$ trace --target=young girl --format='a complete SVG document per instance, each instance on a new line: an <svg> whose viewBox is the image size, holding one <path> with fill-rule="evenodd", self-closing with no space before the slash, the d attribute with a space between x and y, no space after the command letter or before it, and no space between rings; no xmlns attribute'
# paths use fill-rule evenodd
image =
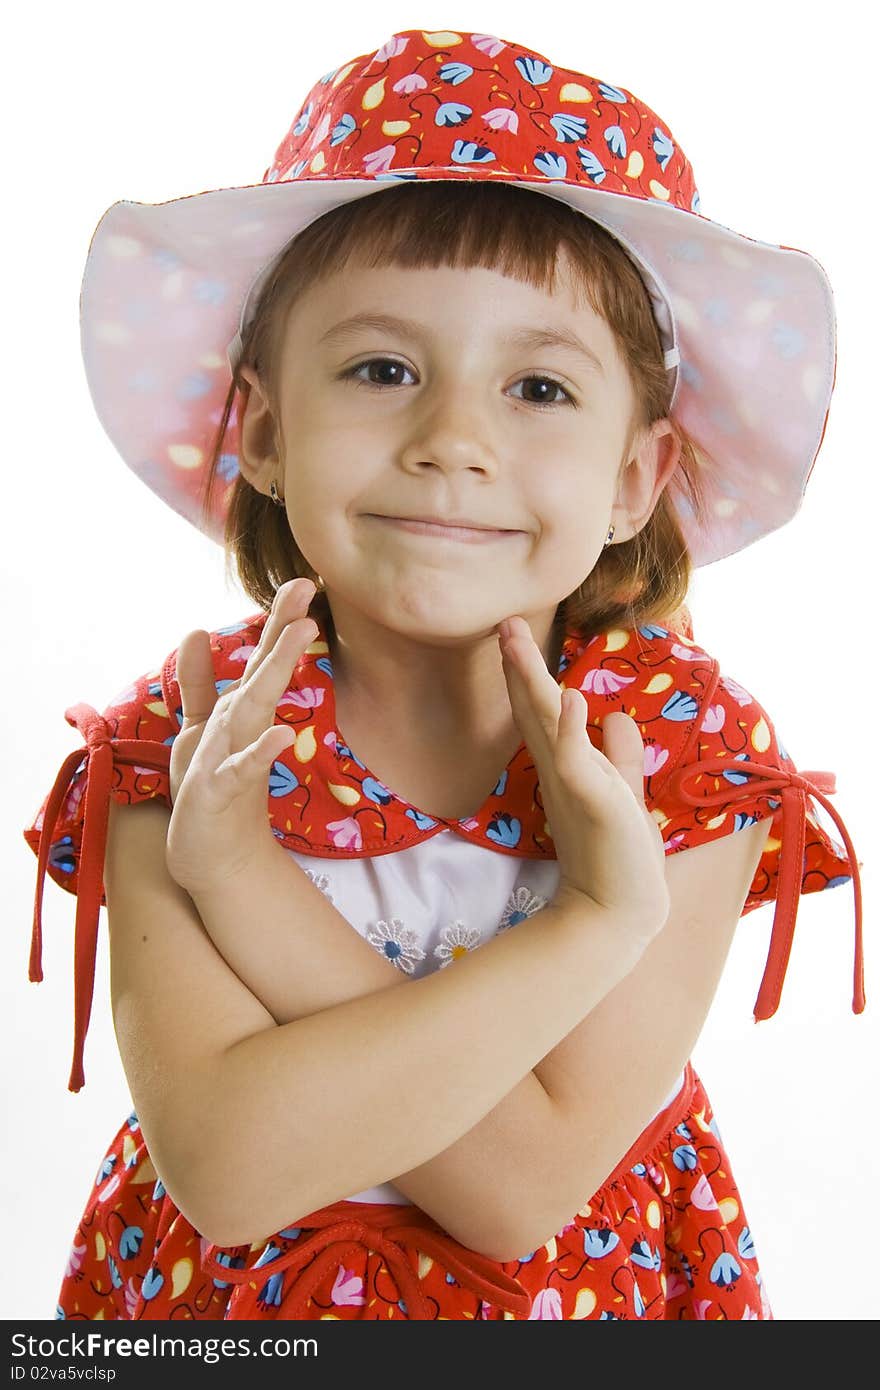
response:
<svg viewBox="0 0 880 1390"><path fill-rule="evenodd" d="M109 1145L73 1240L57 1313L64 1318L661 1319L771 1318L753 1238L707 1096L690 1061L741 913L776 899L770 952L754 1015L769 1018L779 1001L800 894L853 880L856 910L855 1011L863 1009L858 862L825 773L798 773L761 705L695 643L684 603L691 568L742 548L795 514L825 426L836 361L830 294L823 270L805 253L752 241L702 217L690 165L658 116L631 94L491 35L407 30L314 85L260 185L108 211L90 247L82 298L84 357L97 412L125 461L174 508L224 544L258 610L230 628L195 632L99 713L82 703L65 712L83 736L24 835L39 857L30 978L40 979L40 912L45 871L76 896L74 1090L81 1089L100 905L108 906L114 1023L135 1108ZM819 825L815 800L835 819L843 845ZM772 314L748 312L759 286Z"/></svg>

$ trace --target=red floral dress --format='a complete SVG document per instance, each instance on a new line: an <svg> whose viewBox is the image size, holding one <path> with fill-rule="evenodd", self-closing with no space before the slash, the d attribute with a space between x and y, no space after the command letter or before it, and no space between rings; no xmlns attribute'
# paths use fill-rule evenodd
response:
<svg viewBox="0 0 880 1390"><path fill-rule="evenodd" d="M152 1162L134 1113L123 1123L106 1152L76 1229L58 1300L59 1319L131 1319L723 1319L772 1318L747 1220L706 1092L689 1063L682 1090L638 1138L600 1189L547 1244L503 1264L462 1246L416 1206L343 1200L314 1213L291 1213L291 1224L250 1246L220 1248L207 1242L175 1206ZM859 862L844 824L826 795L834 790L833 773L797 771L761 705L686 635L655 624L565 640L557 680L588 695L590 738L599 746L605 713L623 709L639 723L645 748L645 796L669 853L680 852L771 816L773 823L743 911L776 900L768 959L755 1007L756 1020L776 1012L792 942L799 895L853 881L856 915L853 1011L864 1008ZM387 854L449 830L495 852L529 859L556 858L534 766L522 745L477 814L461 821L427 816L382 785L344 743L335 726L332 668L323 630L296 666L275 718L296 730L296 741L276 760L269 777L268 812L274 835L287 849L325 860ZM159 670L140 677L100 714L85 703L70 707L64 715L85 743L67 757L24 838L39 857L29 977L42 979L40 914L45 873L75 895L75 1038L70 1090L83 1086L83 1052L92 996L109 797L124 805L159 796L170 807L167 764L183 714L173 652ZM238 678L266 620L263 612L212 634L217 689ZM842 835L842 846L819 824L813 797L823 805Z"/></svg>

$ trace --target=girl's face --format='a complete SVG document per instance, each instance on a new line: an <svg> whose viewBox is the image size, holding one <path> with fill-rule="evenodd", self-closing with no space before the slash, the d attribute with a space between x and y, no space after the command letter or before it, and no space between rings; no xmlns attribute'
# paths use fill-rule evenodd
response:
<svg viewBox="0 0 880 1390"><path fill-rule="evenodd" d="M659 446L669 426L659 421L619 478L635 398L608 324L578 299L565 265L552 295L488 268L366 268L352 263L300 296L288 316L279 345L277 433L258 379L248 368L251 389L242 422L242 454L248 477L265 493L275 478L298 548L324 580L330 602L406 637L443 643L489 634L508 615L519 614L548 632L558 603L577 587L594 566L612 522L616 541L633 535L646 520L676 461ZM484 528L433 533L394 518L432 518Z"/></svg>

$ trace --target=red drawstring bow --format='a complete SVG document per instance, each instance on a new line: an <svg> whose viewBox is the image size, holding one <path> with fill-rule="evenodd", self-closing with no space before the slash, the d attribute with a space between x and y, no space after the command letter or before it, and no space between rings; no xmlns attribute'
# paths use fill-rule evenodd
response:
<svg viewBox="0 0 880 1390"><path fill-rule="evenodd" d="M215 1252L222 1247L209 1244L201 1263L202 1270L224 1283L253 1284L253 1292L244 1292L244 1307L235 1313L246 1318L254 1316L246 1306L256 1299L257 1281L261 1282L286 1269L301 1271L282 1298L277 1315L291 1320L299 1317L326 1273L342 1263L346 1255L365 1249L379 1254L394 1277L410 1320L432 1320L431 1311L402 1243L406 1242L436 1259L457 1281L487 1302L518 1315L528 1316L532 1300L522 1285L504 1272L497 1262L454 1241L425 1211L410 1205L360 1203L343 1201L321 1209L295 1224L301 1230L316 1229L316 1234L291 1248L284 1254L249 1267L233 1268L218 1261Z"/></svg>
<svg viewBox="0 0 880 1390"><path fill-rule="evenodd" d="M76 772L85 757L87 772L74 934L74 1052L68 1090L78 1092L84 1084L83 1051L92 1006L99 914L103 893L103 871L114 763L154 767L158 771L169 771L171 749L168 745L141 739L112 739L105 719L89 705L80 702L65 711L65 719L84 735L86 746L69 754L62 765L48 797L41 829L29 969L30 981L42 981L42 929L41 914L46 868L60 810Z"/></svg>
<svg viewBox="0 0 880 1390"><path fill-rule="evenodd" d="M687 779L705 774L717 777L727 771L749 775L763 781L762 791L780 791L782 830L776 902L769 952L754 1010L755 1021L765 1020L773 1015L778 1007L784 978L791 950L800 894L805 852L807 795L814 796L826 809L834 820L843 840L852 872L855 910L853 1013L861 1013L865 1006L862 928L862 903L859 864L851 839L840 815L825 794L836 791L835 774L823 771L791 772L749 760L705 758L675 770L669 779L673 796L694 807L713 806L730 808L732 793L728 786L708 795L689 792L685 786Z"/></svg>

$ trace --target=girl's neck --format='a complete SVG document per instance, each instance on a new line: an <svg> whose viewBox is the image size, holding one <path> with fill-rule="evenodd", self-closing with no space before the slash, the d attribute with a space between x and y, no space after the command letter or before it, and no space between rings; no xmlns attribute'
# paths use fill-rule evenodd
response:
<svg viewBox="0 0 880 1390"><path fill-rule="evenodd" d="M441 647L418 643L364 621L360 614L343 612L338 627L325 595L319 608L314 602L311 611L326 637L333 671L334 692L337 700L409 726L424 726L451 735L458 734L482 739L512 725L512 716L497 638L492 636L467 648ZM565 636L564 616L558 609L545 634L534 633L545 655L548 670L556 678Z"/></svg>

